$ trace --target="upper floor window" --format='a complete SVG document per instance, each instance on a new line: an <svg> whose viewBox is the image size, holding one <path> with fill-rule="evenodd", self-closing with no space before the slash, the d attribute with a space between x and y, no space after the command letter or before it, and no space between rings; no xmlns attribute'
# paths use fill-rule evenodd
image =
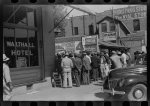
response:
<svg viewBox="0 0 150 106"><path fill-rule="evenodd" d="M35 24L36 20L36 16L35 18L36 12L35 13L36 9L31 8L33 7L22 5L6 5L4 6L3 7L3 22L6 23L16 24L18 25L29 26L36 27L36 22Z"/></svg>
<svg viewBox="0 0 150 106"><path fill-rule="evenodd" d="M115 23L116 22L112 21L110 23L110 31L115 31L116 27L115 28Z"/></svg>
<svg viewBox="0 0 150 106"><path fill-rule="evenodd" d="M78 35L78 27L74 27L74 34L77 35Z"/></svg>
<svg viewBox="0 0 150 106"><path fill-rule="evenodd" d="M94 35L94 29L93 25L89 25L89 35Z"/></svg>
<svg viewBox="0 0 150 106"><path fill-rule="evenodd" d="M106 23L102 23L101 26L102 33L103 32L107 32L107 24Z"/></svg>
<svg viewBox="0 0 150 106"><path fill-rule="evenodd" d="M138 19L134 19L133 21L133 25L134 31L139 31L140 29L140 20Z"/></svg>

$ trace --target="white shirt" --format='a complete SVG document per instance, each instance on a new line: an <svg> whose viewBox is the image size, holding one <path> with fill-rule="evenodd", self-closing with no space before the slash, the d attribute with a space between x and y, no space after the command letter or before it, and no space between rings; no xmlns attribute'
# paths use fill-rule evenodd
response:
<svg viewBox="0 0 150 106"><path fill-rule="evenodd" d="M127 64L126 59L127 61L127 57L125 53L124 52L121 56L122 59L124 64Z"/></svg>
<svg viewBox="0 0 150 106"><path fill-rule="evenodd" d="M87 59L88 57L91 64L91 57L87 55L86 54Z"/></svg>

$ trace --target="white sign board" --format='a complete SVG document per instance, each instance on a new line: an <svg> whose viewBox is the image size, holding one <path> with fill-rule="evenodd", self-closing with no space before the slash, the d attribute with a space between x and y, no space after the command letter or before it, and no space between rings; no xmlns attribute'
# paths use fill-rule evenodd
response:
<svg viewBox="0 0 150 106"><path fill-rule="evenodd" d="M102 37L104 41L107 41L116 40L117 33L115 32L112 32L108 33L102 33Z"/></svg>

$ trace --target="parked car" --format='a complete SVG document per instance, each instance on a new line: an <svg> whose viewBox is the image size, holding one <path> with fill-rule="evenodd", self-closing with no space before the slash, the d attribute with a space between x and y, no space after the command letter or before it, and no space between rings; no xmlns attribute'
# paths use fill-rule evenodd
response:
<svg viewBox="0 0 150 106"><path fill-rule="evenodd" d="M146 101L147 99L147 88L148 84L147 83L147 62L144 56L144 61L142 62L136 62L141 64L135 64L134 66L126 68L115 69L110 72L109 75L105 81L103 86L104 92L106 92L112 95L121 95L121 96L123 100L136 101Z"/></svg>

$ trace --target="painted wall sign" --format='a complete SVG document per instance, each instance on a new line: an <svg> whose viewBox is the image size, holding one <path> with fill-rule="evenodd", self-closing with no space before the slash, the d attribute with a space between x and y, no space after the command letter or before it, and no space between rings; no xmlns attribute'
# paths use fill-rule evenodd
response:
<svg viewBox="0 0 150 106"><path fill-rule="evenodd" d="M116 40L116 34L117 36L116 32L112 32L108 33L102 33L102 39L105 41Z"/></svg>
<svg viewBox="0 0 150 106"><path fill-rule="evenodd" d="M114 16L116 19L123 20L135 19L140 18L146 18L147 16L147 6L145 5L142 5L138 6L132 6L125 8L118 9L114 10Z"/></svg>

